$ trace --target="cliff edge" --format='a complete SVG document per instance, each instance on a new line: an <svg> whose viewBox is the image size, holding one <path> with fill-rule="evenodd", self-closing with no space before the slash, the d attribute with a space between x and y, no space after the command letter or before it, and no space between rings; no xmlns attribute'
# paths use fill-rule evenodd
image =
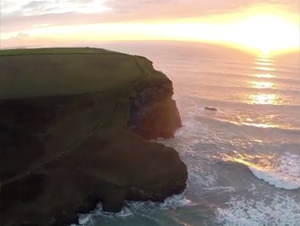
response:
<svg viewBox="0 0 300 226"><path fill-rule="evenodd" d="M160 137L169 139L181 125L179 113L175 102L172 98L173 92L172 82L162 73L153 69L152 62L143 57L124 54L101 49L89 48L58 48L50 49L0 50L1 63L0 86L0 175L1 183L0 200L1 226L63 226L78 222L77 214L92 211L100 201L105 211L120 212L125 200L142 201L150 200L160 202L171 195L182 193L186 186L187 169L175 149L149 141Z"/></svg>

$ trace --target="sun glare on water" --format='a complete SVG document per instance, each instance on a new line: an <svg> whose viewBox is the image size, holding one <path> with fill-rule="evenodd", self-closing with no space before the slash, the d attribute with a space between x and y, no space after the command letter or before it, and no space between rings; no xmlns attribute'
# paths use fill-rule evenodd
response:
<svg viewBox="0 0 300 226"><path fill-rule="evenodd" d="M267 171L272 170L273 166L272 167L271 160L276 156L274 155L253 155L241 154L235 151L230 152L232 153L222 155L222 159L227 162L234 162L242 164L247 166L252 167L256 169Z"/></svg>

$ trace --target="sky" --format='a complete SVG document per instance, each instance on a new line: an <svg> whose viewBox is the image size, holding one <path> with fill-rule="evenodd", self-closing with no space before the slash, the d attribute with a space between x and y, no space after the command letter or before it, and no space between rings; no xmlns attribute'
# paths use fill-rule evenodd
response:
<svg viewBox="0 0 300 226"><path fill-rule="evenodd" d="M94 43L102 41L147 40L163 40L196 41L222 43L264 52L277 51L287 49L299 49L300 31L299 11L300 9L299 0L172 0L1 0L1 16L0 47L5 48L35 45L50 45L54 44L69 45L76 43Z"/></svg>

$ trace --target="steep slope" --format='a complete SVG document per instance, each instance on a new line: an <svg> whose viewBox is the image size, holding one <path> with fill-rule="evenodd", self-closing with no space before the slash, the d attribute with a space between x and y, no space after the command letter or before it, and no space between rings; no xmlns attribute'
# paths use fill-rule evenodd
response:
<svg viewBox="0 0 300 226"><path fill-rule="evenodd" d="M1 51L0 100L0 172L1 186L0 199L1 223L6 226L35 225L41 226L65 225L77 222L77 213L85 213L95 208L98 202L102 202L104 210L115 212L121 211L124 200L145 200L162 201L170 195L181 193L186 187L187 169L175 150L156 143L146 141L160 137L170 138L181 124L176 104L172 99L173 92L172 83L163 73L154 70L150 61L142 57L128 55L100 49L80 48L78 49L46 49Z"/></svg>

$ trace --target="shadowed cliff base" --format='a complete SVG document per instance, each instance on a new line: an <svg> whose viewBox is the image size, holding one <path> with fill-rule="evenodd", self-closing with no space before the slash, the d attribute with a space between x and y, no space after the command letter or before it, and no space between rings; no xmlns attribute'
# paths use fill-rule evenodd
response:
<svg viewBox="0 0 300 226"><path fill-rule="evenodd" d="M10 226L30 225L49 226L78 223L77 213L86 213L95 208L98 202L102 202L104 211L119 212L125 199L138 201L149 200L161 202L168 196L181 193L185 189L187 176L187 168L174 149L147 140L159 138L171 138L181 123L176 104L172 99L173 91L172 82L162 73L154 70L151 62L143 57L128 55L101 49L87 48L57 49L0 50L1 64L0 87L0 133L1 225Z"/></svg>

